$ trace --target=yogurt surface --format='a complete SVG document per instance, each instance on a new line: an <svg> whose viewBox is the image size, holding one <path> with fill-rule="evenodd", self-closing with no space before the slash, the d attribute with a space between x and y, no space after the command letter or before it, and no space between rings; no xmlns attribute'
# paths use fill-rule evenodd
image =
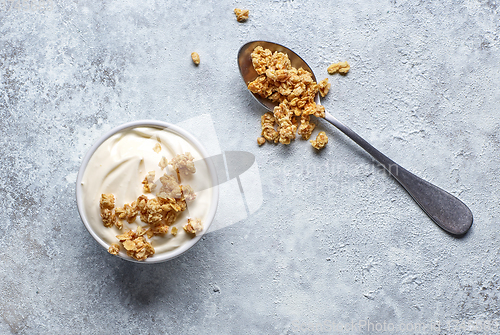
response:
<svg viewBox="0 0 500 335"><path fill-rule="evenodd" d="M116 236L130 230L136 230L138 225L148 228L148 224L142 222L138 215L134 222L130 223L123 219L123 230L114 227L108 228L103 225L100 214L99 201L102 194L113 194L115 198L115 207L122 207L126 203L130 204L143 194L150 198L155 197L155 193L144 193L142 182L149 171L155 171L156 190L161 186L158 179L166 173L175 176L176 172L169 166L162 170L158 164L163 156L170 161L174 156L188 152L194 157L196 172L187 176L181 175L180 184L192 186L196 193L196 200L187 203L187 209L179 213L175 222L171 227L177 227L178 232L175 237L170 233L154 236L150 240L156 252L153 257L174 250L194 238L182 230L189 217L200 218L204 224L209 214L212 198L212 182L210 172L207 165L200 152L186 138L166 128L144 127L136 127L123 130L111 136L98 147L90 159L86 167L81 181L82 197L84 205L84 213L91 228L106 244L118 243ZM156 153L154 149L158 143L162 149ZM121 256L125 255L122 247Z"/></svg>

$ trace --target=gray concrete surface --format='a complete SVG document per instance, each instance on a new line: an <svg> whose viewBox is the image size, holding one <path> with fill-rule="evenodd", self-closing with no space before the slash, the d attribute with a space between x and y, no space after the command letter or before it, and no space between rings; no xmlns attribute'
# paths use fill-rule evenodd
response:
<svg viewBox="0 0 500 335"><path fill-rule="evenodd" d="M0 240L0 334L253 334L372 333L472 334L500 332L500 275L499 270L498 193L500 162L500 3L488 0L448 1L253 1L53 1L47 11L36 7L44 1L31 0L25 9L16 2L0 2L0 216L2 221ZM223 196L215 224L224 227L208 233L191 251L172 261L152 266L129 263L109 255L86 231L76 210L75 179L82 158L92 143L106 131L124 122L150 118L179 124L202 114L211 116L221 151L244 150L256 155L263 200L258 211L241 216L231 209L231 197ZM263 110L253 101L239 77L235 54L243 43L258 39L274 40L295 50L309 63L319 78L329 77L333 88L323 101L325 108L407 169L458 196L474 213L474 226L463 239L453 238L434 225L397 183L379 169L363 151L327 123L318 123L330 136L328 147L318 153L307 143L299 140L289 146L256 145ZM328 75L325 68L332 62L347 60L352 66L348 76ZM232 11L235 7L250 8L250 21L238 24ZM189 59L192 51L200 53L201 65L196 68ZM484 331L484 324L493 325L493 330Z"/></svg>

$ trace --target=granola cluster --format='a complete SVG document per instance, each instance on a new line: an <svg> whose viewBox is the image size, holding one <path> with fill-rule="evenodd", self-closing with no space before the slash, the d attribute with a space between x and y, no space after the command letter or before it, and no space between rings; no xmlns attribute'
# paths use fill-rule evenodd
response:
<svg viewBox="0 0 500 335"><path fill-rule="evenodd" d="M159 153L161 150L161 145L158 143L156 143L153 149L153 151L156 151L154 152Z"/></svg>
<svg viewBox="0 0 500 335"><path fill-rule="evenodd" d="M194 219L189 217L188 222L183 228L187 233L195 235L203 230L203 226L201 220L196 218Z"/></svg>
<svg viewBox="0 0 500 335"><path fill-rule="evenodd" d="M168 165L168 160L164 157L162 157L158 165L161 169L161 170L165 169Z"/></svg>
<svg viewBox="0 0 500 335"><path fill-rule="evenodd" d="M200 63L200 57L198 53L196 52L192 52L191 55L192 60L195 65L199 65Z"/></svg>
<svg viewBox="0 0 500 335"><path fill-rule="evenodd" d="M158 165L161 169L161 170L165 169L170 164L174 170L179 173L185 176L196 173L196 168L194 164L194 157L188 152L184 153L186 154L181 154L174 156L170 162L164 157L162 157Z"/></svg>
<svg viewBox="0 0 500 335"><path fill-rule="evenodd" d="M117 236L118 239L122 244L128 256L132 257L137 260L144 260L154 255L155 251L150 242L148 242L144 236L146 234L146 230L139 226L135 232L131 230L123 234ZM110 251L116 252L116 245L112 245L113 249Z"/></svg>
<svg viewBox="0 0 500 335"><path fill-rule="evenodd" d="M157 195L160 199L176 198L180 198L182 194L182 190L175 177L170 175L164 174L160 179L160 181L162 185Z"/></svg>
<svg viewBox="0 0 500 335"><path fill-rule="evenodd" d="M273 113L269 112L267 112L261 116L262 137L266 140L272 142L277 143L279 138L279 134L275 129L276 118L275 117Z"/></svg>
<svg viewBox="0 0 500 335"><path fill-rule="evenodd" d="M316 125L311 120L311 115L318 117L325 117L325 108L315 103L314 98L318 92L326 95L330 87L327 78L318 84L314 81L311 73L301 68L293 68L287 54L279 52L273 52L258 45L251 54L253 66L259 76L253 81L248 84L248 89L252 92L279 104L274 109L273 113L265 113L261 119L262 137L269 142L288 144L299 134L305 140L309 139ZM262 138L257 143L263 144Z"/></svg>
<svg viewBox="0 0 500 335"><path fill-rule="evenodd" d="M350 69L350 67L346 60L343 62L335 63L330 65L327 69L328 73L331 74L337 73L344 74L344 75L348 73Z"/></svg>
<svg viewBox="0 0 500 335"><path fill-rule="evenodd" d="M317 136L315 140L311 140L310 142L313 147L319 150L323 148L328 142L328 138L325 132L323 131L321 131Z"/></svg>
<svg viewBox="0 0 500 335"><path fill-rule="evenodd" d="M174 170L176 170L180 173L186 176L190 174L196 173L196 169L193 161L194 159L191 153L187 152L184 154L180 154L175 156L168 164L172 166Z"/></svg>
<svg viewBox="0 0 500 335"><path fill-rule="evenodd" d="M325 79L319 82L318 85L319 92L321 96L321 97L325 97L328 93L331 87L331 85L328 81L328 78L325 78Z"/></svg>
<svg viewBox="0 0 500 335"><path fill-rule="evenodd" d="M236 18L238 22L245 22L249 17L249 10L247 9L243 9L235 8L234 11Z"/></svg>
<svg viewBox="0 0 500 335"><path fill-rule="evenodd" d="M175 222L179 213L187 210L187 202L195 200L196 194L190 185L181 185L177 179L179 172L185 175L196 171L193 163L194 159L190 153L186 153L175 156L170 163L163 157L159 165L163 169L168 163L177 171L177 176L173 176L166 173L158 179L161 185L157 191L155 197L140 196L130 204L125 203L122 207L115 207L115 196L111 194L102 194L100 200L101 216L105 227L111 227L116 226L119 230L123 229L123 219L129 223L135 223L138 216L146 226L138 225L136 230L130 230L117 236L118 241L122 244L114 243L109 247L108 252L117 256L122 245L128 256L140 261L154 255L155 251L149 240L154 236L167 234ZM144 193L151 193L156 190L155 171L149 171L142 182ZM203 230L203 225L200 219L190 219L184 227L185 232L196 235ZM172 227L170 234L175 237L178 233L177 227Z"/></svg>
<svg viewBox="0 0 500 335"><path fill-rule="evenodd" d="M114 255L118 255L120 250L120 245L115 243L113 243L108 249L108 251L109 253Z"/></svg>
<svg viewBox="0 0 500 335"><path fill-rule="evenodd" d="M155 176L155 172L154 171L150 171L142 182L143 186L143 190L146 194L147 193L153 192L156 187L156 186L154 183Z"/></svg>
<svg viewBox="0 0 500 335"><path fill-rule="evenodd" d="M119 228L120 224L117 219L114 211L115 203L115 198L113 194L101 194L100 204L101 218L102 218L104 226L109 228L115 225Z"/></svg>
<svg viewBox="0 0 500 335"><path fill-rule="evenodd" d="M138 212L137 201L133 201L131 205L127 204L124 204L124 206L120 208L120 207L115 209L115 213L118 217L118 219L122 220L126 220L129 224L135 221L138 214Z"/></svg>

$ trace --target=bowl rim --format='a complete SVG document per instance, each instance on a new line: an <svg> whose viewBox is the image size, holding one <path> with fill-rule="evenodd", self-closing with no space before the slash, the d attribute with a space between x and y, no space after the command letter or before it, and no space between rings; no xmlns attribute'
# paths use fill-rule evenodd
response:
<svg viewBox="0 0 500 335"><path fill-rule="evenodd" d="M92 145L83 158L78 173L76 181L76 199L78 211L81 219L90 235L102 246L108 251L109 245L93 231L89 223L84 210L82 185L81 184L85 170L91 158L99 146L110 137L117 133L130 128L145 127L151 127L167 129L183 137L196 148L203 158L209 158L208 153L202 144L192 134L176 125L163 121L146 119L128 122L115 127L108 131L97 140ZM205 228L201 234L197 235L189 241L171 251L156 257L154 256L142 261L138 261L126 255L121 251L117 256L122 259L136 263L149 264L164 262L176 258L194 246L204 235L209 229L214 219L218 204L219 194L217 174L214 166L211 160L205 159L210 175L212 183L212 202L206 220L204 224Z"/></svg>

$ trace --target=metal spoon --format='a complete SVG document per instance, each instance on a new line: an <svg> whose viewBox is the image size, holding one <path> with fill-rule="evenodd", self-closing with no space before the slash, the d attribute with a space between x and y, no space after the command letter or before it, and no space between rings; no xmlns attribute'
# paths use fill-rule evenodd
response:
<svg viewBox="0 0 500 335"><path fill-rule="evenodd" d="M349 128L343 124L326 111L325 120L331 123L365 150L385 168L403 187L431 219L440 227L447 232L454 235L464 235L472 225L473 219L472 213L468 207L456 197L436 186L416 176L400 166L379 151ZM312 70L303 59L291 50L279 44L263 41L254 41L246 44L241 47L238 54L238 61L240 72L246 85L258 76L252 65L251 54L255 47L261 46L265 49L287 53L293 67L297 68L301 67L311 73L315 82L316 79ZM276 104L269 100L253 94L257 101L272 112ZM319 93L315 98L316 103L320 104Z"/></svg>

